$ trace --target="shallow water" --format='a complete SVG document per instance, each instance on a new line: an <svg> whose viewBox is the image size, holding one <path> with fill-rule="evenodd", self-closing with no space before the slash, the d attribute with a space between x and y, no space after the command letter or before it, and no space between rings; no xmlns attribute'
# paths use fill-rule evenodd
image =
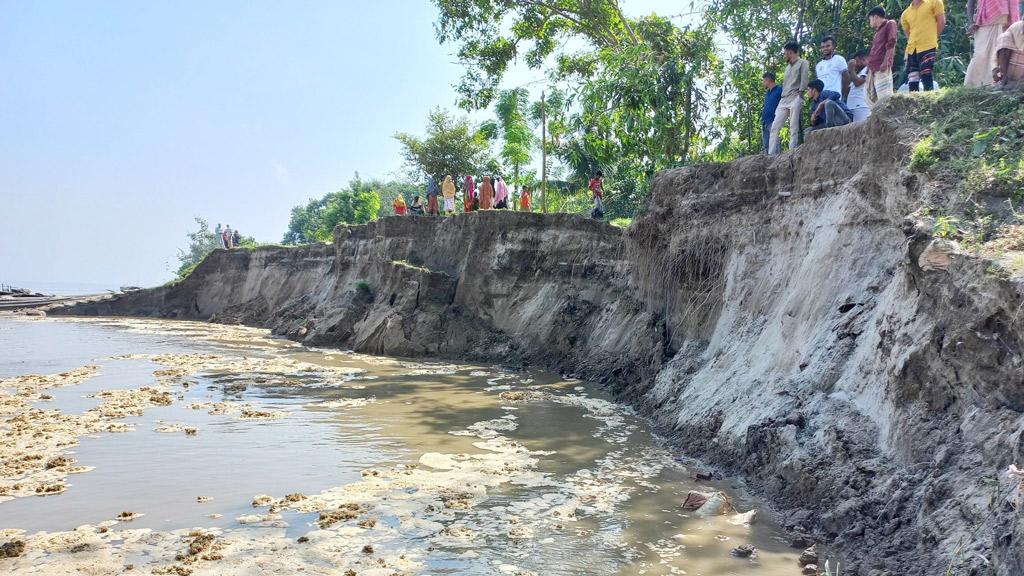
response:
<svg viewBox="0 0 1024 576"><path fill-rule="evenodd" d="M39 550L6 567L16 572L47 565L73 566L86 560L50 549L38 532L59 532L109 521L124 510L144 515L110 529L171 532L201 526L234 543L273 537L275 561L284 563L298 537L306 536L339 554L331 562L346 563L340 539L355 539L392 552L388 571L405 574L594 574L797 575L797 551L788 548L764 514L748 525L730 523L730 514L703 518L679 508L689 489L713 489L696 481L637 417L613 403L596 387L544 373L509 373L495 367L408 361L305 348L252 329L156 320L0 320L0 380L26 374L52 374L95 364L100 372L75 385L47 389L52 399L33 403L40 408L81 415L103 401L88 396L104 390L134 389L159 383L154 373L170 365L158 355L207 355L203 365L165 382L175 401L120 420L135 428L130 432L88 434L65 452L90 471L66 476L66 491L52 496L25 496L0 503L0 530L20 529ZM434 513L437 492L428 481L365 500L375 510L377 526L318 529L316 510L333 506L375 477L362 472L373 468L398 487L401 473L444 472L451 454L488 456L492 453L509 460L494 471L466 473L466 486L484 485L466 505ZM279 518L243 525L238 519L268 512L251 504L258 493L279 498L292 492L310 496L308 506L283 507ZM217 401L273 413L277 418L240 419L237 412L211 414L190 405ZM729 550L747 542L759 548L755 558L735 558ZM294 549L294 563L323 574L304 549ZM530 401L514 401L501 392L543 391ZM210 562L205 570L232 572L243 566ZM111 537L94 546L116 548L131 539ZM734 504L741 513L756 505L734 495ZM460 530L475 535L462 540L449 535ZM195 427L195 435L183 434L181 427ZM160 555L146 550L149 561Z"/></svg>

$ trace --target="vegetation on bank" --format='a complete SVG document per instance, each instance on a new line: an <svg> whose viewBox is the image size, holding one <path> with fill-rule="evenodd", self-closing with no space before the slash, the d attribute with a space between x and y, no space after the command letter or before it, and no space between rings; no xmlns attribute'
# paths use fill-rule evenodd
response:
<svg viewBox="0 0 1024 576"><path fill-rule="evenodd" d="M913 104L903 106L909 118L927 129L928 134L913 147L910 163L911 170L927 174L936 187L936 194L921 211L921 215L932 219L934 235L957 241L966 249L994 259L1013 272L1024 270L1024 91L997 92L981 89L957 88L914 97Z"/></svg>

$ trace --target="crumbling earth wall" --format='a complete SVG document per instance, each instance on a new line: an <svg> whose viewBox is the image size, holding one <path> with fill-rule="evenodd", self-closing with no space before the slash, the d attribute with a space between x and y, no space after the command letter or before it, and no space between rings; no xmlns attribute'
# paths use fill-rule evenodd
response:
<svg viewBox="0 0 1024 576"><path fill-rule="evenodd" d="M788 527L823 542L850 575L943 574L952 561L955 574L1024 575L1024 519L1017 507L1021 489L1004 472L1010 463L1024 464L1024 282L993 271L988 261L951 251L908 215L921 203L929 183L905 169L914 130L883 114L863 124L815 133L796 152L663 172L656 177L647 210L625 231L583 217L488 211L448 218L390 217L362 226L338 227L332 245L214 252L184 282L55 311L59 313L153 315L262 325L303 342L398 356L434 356L542 366L604 382L651 417L687 454L738 475L780 510Z"/></svg>

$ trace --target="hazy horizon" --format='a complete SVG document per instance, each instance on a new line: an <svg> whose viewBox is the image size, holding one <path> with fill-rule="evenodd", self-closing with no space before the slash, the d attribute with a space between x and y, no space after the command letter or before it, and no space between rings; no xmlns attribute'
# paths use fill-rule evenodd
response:
<svg viewBox="0 0 1024 576"><path fill-rule="evenodd" d="M293 206L344 186L357 172L364 178L401 176L402 160L394 132L421 133L429 111L438 106L454 110L457 97L452 87L462 73L450 46L439 46L434 35L435 6L427 0L384 0L374 3L187 2L171 4L113 2L91 5L77 2L7 3L0 27L0 70L6 80L0 89L0 194L0 222L6 237L0 245L0 282L42 291L41 284L107 287L160 284L172 278L178 249L185 246L196 216L231 226L263 242L280 242ZM635 0L622 3L629 14L680 12L677 1ZM541 78L542 72L516 69L506 78L506 87ZM488 111L474 115L475 120L491 116Z"/></svg>

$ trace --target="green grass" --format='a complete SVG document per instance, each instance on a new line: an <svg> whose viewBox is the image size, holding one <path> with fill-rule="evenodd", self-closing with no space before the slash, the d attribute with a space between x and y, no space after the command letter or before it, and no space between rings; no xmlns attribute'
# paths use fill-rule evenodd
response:
<svg viewBox="0 0 1024 576"><path fill-rule="evenodd" d="M633 218L627 217L622 217L618 218L610 219L609 223L614 226L622 228L626 228L632 224Z"/></svg>

